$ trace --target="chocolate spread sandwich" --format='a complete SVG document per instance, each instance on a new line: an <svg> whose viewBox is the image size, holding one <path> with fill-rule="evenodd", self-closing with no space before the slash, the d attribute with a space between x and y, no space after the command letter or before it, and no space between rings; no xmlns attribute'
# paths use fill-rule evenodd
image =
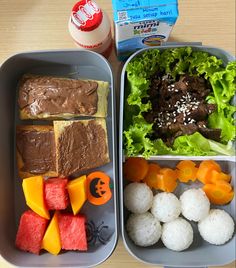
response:
<svg viewBox="0 0 236 268"><path fill-rule="evenodd" d="M81 116L106 117L107 115L107 99L109 88L109 82L90 80L83 80L63 78L47 76L43 76L26 74L21 79L19 83L19 92L18 103L20 110L20 119L42 119L69 118Z"/></svg>
<svg viewBox="0 0 236 268"><path fill-rule="evenodd" d="M18 173L21 178L29 177L34 175L51 176L57 176L56 167L55 143L55 139L54 135L53 126L41 126L31 125L29 126L17 126L16 133L16 155L17 159Z"/></svg>
<svg viewBox="0 0 236 268"><path fill-rule="evenodd" d="M80 171L102 166L110 161L109 157L107 135L106 123L105 119L99 119L84 120L70 121L54 121L54 129L56 145L56 162L58 174L61 176L67 176L71 174L74 174Z"/></svg>

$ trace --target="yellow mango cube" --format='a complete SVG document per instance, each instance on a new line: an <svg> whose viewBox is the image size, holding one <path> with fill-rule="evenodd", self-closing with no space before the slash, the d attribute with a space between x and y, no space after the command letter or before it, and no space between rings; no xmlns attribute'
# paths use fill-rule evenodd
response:
<svg viewBox="0 0 236 268"><path fill-rule="evenodd" d="M26 203L34 212L43 217L47 219L51 219L48 211L45 205L44 196L44 180L42 176L33 176L35 177L31 177L24 179L22 185Z"/></svg>
<svg viewBox="0 0 236 268"><path fill-rule="evenodd" d="M84 203L87 199L86 188L86 175L84 175L76 179L72 180L67 184L67 188L69 195L70 201L74 216L75 215L79 212Z"/></svg>
<svg viewBox="0 0 236 268"><path fill-rule="evenodd" d="M59 229L58 223L57 212L55 212L53 217L47 229L43 238L41 247L49 252L54 255L58 255L61 249L61 245Z"/></svg>

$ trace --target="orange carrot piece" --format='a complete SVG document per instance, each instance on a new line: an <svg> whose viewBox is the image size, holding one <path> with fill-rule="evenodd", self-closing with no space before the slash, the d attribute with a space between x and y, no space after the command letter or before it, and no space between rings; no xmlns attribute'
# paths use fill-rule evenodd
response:
<svg viewBox="0 0 236 268"><path fill-rule="evenodd" d="M221 186L221 189L227 192L231 192L233 188L232 188L231 184L227 182L222 180L217 180L219 181L216 181L215 185L219 186L220 188Z"/></svg>
<svg viewBox="0 0 236 268"><path fill-rule="evenodd" d="M161 169L159 165L154 163L150 163L149 166L148 171L143 181L145 183L151 188L158 189L158 184L157 175L160 169Z"/></svg>
<svg viewBox="0 0 236 268"><path fill-rule="evenodd" d="M191 179L191 181L195 181L197 177L197 174L198 168L196 168L196 164L193 161L189 160L182 160L184 161L180 161L176 167L177 167L176 174L177 172L177 177L181 183L182 182L186 183L189 182Z"/></svg>
<svg viewBox="0 0 236 268"><path fill-rule="evenodd" d="M228 203L233 199L234 195L234 191L232 191L228 192L224 190L221 186L212 184L207 184L201 189L203 189L209 199L212 204L219 205L224 205Z"/></svg>
<svg viewBox="0 0 236 268"><path fill-rule="evenodd" d="M215 171L221 172L221 167L213 160L203 160L199 166L197 173L197 179L203 183L203 184L207 184L211 182L210 177L211 179L211 171L213 170L217 170Z"/></svg>
<svg viewBox="0 0 236 268"><path fill-rule="evenodd" d="M124 164L124 178L131 181L136 182L143 180L147 173L149 168L147 160L143 159L145 158L137 157L129 157Z"/></svg>
<svg viewBox="0 0 236 268"><path fill-rule="evenodd" d="M210 182L214 184L219 180L223 180L227 182L230 182L231 180L231 176L232 175L221 172L219 172L215 170L212 170L210 173Z"/></svg>
<svg viewBox="0 0 236 268"><path fill-rule="evenodd" d="M166 192L172 192L176 189L177 185L177 176L175 170L168 168L161 168L158 174L157 175L158 182L157 184L159 189Z"/></svg>

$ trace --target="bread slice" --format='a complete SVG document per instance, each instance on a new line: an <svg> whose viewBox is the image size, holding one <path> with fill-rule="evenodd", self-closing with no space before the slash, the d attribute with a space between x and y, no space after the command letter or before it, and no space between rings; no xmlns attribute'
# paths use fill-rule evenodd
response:
<svg viewBox="0 0 236 268"><path fill-rule="evenodd" d="M110 161L109 156L109 151L108 144L106 123L105 119L99 118L99 119L68 121L54 121L54 129L56 145L56 159L57 171L60 176L68 176L72 174L75 174L81 171L99 167L106 164Z"/></svg>
<svg viewBox="0 0 236 268"><path fill-rule="evenodd" d="M53 129L53 126L29 125L21 126L16 127L16 158L17 160L18 174L21 179L35 175L39 175L53 177L57 176L56 168L55 155L55 141ZM42 154L44 149L45 155Z"/></svg>
<svg viewBox="0 0 236 268"><path fill-rule="evenodd" d="M18 102L20 111L19 114L21 120L30 119L68 119L81 116L103 117L107 117L107 112L109 87L109 83L104 81L88 80L80 80L56 77L25 74L21 79L19 85L19 91ZM82 82L84 89L80 88Z"/></svg>

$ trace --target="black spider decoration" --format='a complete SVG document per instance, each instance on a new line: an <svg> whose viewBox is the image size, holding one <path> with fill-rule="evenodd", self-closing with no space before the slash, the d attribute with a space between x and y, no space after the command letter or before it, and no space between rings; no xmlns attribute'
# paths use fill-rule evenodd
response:
<svg viewBox="0 0 236 268"><path fill-rule="evenodd" d="M97 227L95 224L92 220L86 223L86 228L87 242L92 244L95 245L97 241L97 239L100 243L105 244L107 243L109 239L104 237L102 234L102 230L104 229L108 229L108 226L102 224L104 224L103 220Z"/></svg>

